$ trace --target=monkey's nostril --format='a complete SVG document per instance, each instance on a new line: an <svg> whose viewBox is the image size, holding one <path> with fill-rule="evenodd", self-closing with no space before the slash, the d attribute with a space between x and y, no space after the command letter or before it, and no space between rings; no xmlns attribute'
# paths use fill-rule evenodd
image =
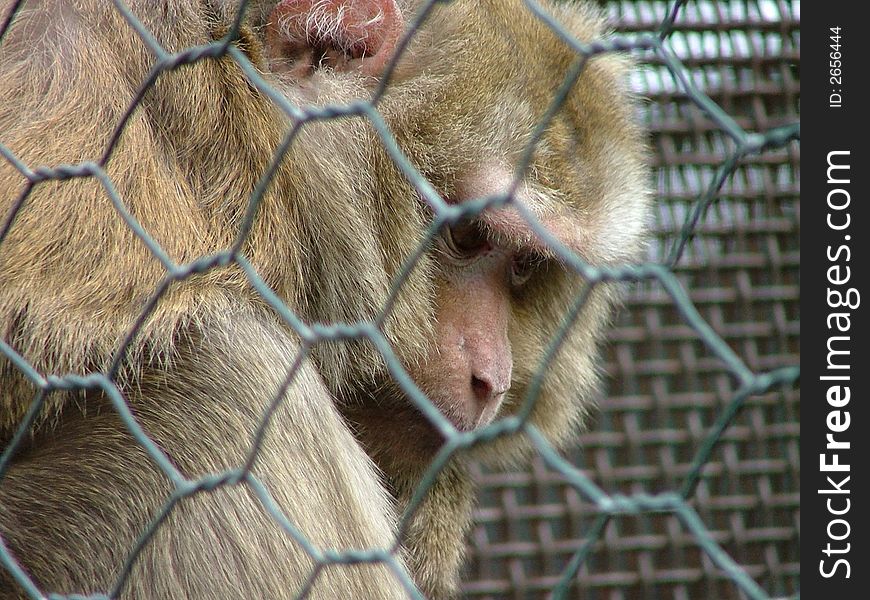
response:
<svg viewBox="0 0 870 600"><path fill-rule="evenodd" d="M501 397L505 395L509 386L504 389L497 389L486 379L472 375L471 382L471 388L476 400L480 403L483 404L501 400Z"/></svg>
<svg viewBox="0 0 870 600"><path fill-rule="evenodd" d="M489 379L472 375L470 384L472 392L472 404L469 408L466 422L459 426L473 430L488 424L493 420L498 412L507 390L496 388Z"/></svg>
<svg viewBox="0 0 870 600"><path fill-rule="evenodd" d="M480 403L486 403L493 397L493 388L488 382L476 376L472 375L471 382L471 387L476 400Z"/></svg>

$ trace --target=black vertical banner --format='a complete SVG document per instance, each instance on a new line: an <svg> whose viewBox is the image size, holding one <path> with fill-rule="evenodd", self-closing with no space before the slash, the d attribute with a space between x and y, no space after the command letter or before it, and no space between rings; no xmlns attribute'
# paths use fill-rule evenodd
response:
<svg viewBox="0 0 870 600"><path fill-rule="evenodd" d="M870 38L860 3L843 1L806 3L803 8L810 11L802 21L802 65L801 126L802 170L802 207L809 229L801 235L801 384L803 400L801 414L801 596L808 599L825 598L848 600L870 598L870 532L867 527L868 495L870 484L870 415L867 408L870 374L870 340L866 314L870 307L868 239L870 235L867 187L870 171L867 158L870 145L870 101L866 63Z"/></svg>

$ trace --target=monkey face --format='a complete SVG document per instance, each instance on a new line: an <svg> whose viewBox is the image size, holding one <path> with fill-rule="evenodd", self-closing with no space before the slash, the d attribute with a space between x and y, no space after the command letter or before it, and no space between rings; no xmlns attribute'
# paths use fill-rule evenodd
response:
<svg viewBox="0 0 870 600"><path fill-rule="evenodd" d="M564 262L565 251L594 266L633 261L642 247L648 204L644 142L625 86L626 61L610 54L583 58L520 1L460 1L432 8L418 31L406 33L406 23L425 3L398 4L390 0L349 3L286 0L254 6L252 16L262 33L266 67L291 96L307 89L300 102L332 102L368 97L391 66L389 83L376 105L401 151L451 206L499 196L507 199L444 225L427 253L402 283L383 324L387 338L412 379L457 430L468 431L488 425L496 418L521 411L535 378L540 379L530 419L553 440L565 439L585 413L596 382L596 347L616 294L612 285L598 284L590 291L584 278ZM386 282L394 282L425 237L428 223L438 213L410 183L377 133L369 130L360 156L375 167L373 181L357 181L347 188L356 206L378 215L365 226L378 231L383 271L359 268L359 279L380 281L362 303L338 311L334 295L312 292L306 316L321 321L372 320L387 301ZM370 346L345 342L314 350L327 381L364 440L389 439L388 446L408 455L430 456L444 438L417 410ZM587 9L548 7L582 43L599 38L602 29L598 16ZM583 294L586 303L564 335L559 335L573 303ZM560 90L581 62L580 74L564 95ZM360 294L336 289L345 298L360 298ZM515 451L487 453L502 459ZM346 286L360 286L349 277Z"/></svg>
<svg viewBox="0 0 870 600"><path fill-rule="evenodd" d="M575 52L521 2L457 2L434 9L408 52L428 86L424 93L413 94L415 77L401 78L378 105L406 154L453 208L474 202L479 206L460 219L449 220L432 245L431 257L438 275L434 278L434 343L422 360L407 365L415 382L459 431L480 428L503 416L525 412L527 402L534 402L528 418L553 441L565 440L588 411L590 398L597 383L597 346L619 288L607 282L591 285L566 259L566 251L592 267L633 262L643 248L649 205L646 147L626 85L627 62L611 53L586 58ZM548 7L582 43L601 37L601 26L594 13ZM513 440L498 440L481 454L486 458L509 461L523 445ZM428 40L450 40L450 49L428 46ZM474 69L476 57L487 56L486 69ZM480 211L479 200L493 201Z"/></svg>

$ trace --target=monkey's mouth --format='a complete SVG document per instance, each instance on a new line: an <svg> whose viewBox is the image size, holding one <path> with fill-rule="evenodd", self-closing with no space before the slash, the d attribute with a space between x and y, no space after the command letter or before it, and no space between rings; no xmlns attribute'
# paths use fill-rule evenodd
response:
<svg viewBox="0 0 870 600"><path fill-rule="evenodd" d="M433 399L433 403L438 407L444 417L460 432L467 433L481 429L493 423L500 415L507 394L507 390L496 394L485 403L472 398L458 399L454 398L449 402L437 401Z"/></svg>

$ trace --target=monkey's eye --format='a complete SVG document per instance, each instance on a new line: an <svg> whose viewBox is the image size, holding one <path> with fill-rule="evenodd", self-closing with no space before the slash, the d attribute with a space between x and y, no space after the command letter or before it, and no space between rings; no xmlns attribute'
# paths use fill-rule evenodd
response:
<svg viewBox="0 0 870 600"><path fill-rule="evenodd" d="M462 221L450 227L445 227L443 236L445 244L449 252L457 258L464 259L473 258L487 251L491 247L488 239L486 235L474 221Z"/></svg>
<svg viewBox="0 0 870 600"><path fill-rule="evenodd" d="M511 285L516 288L521 287L526 284L543 262L543 258L530 253L522 253L515 256L511 263L511 271L510 273Z"/></svg>

